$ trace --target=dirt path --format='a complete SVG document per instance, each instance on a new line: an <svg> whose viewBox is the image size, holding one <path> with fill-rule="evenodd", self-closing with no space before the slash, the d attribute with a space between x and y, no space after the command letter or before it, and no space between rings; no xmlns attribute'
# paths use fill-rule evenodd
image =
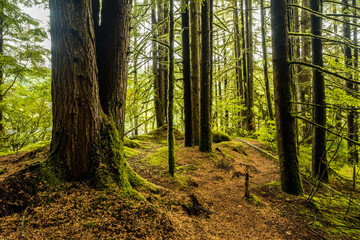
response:
<svg viewBox="0 0 360 240"><path fill-rule="evenodd" d="M214 155L208 154L200 153L196 147L190 148L179 147L176 152L176 156L177 166L196 166L197 170L189 170L184 173L190 180L194 187L180 191L180 192L167 180L147 171L145 177L149 180L170 190L169 195L175 196L180 199L190 201L188 196L191 194L195 195L200 204L212 213L189 217L179 216L187 213L183 210L179 213L173 216L179 218L192 229L192 234L187 237L190 239L319 239L309 231L306 231L305 223L294 222L286 213L282 213L279 209L275 208L272 200L261 196L257 186L279 180L278 165L274 160L268 158L250 146L244 145L245 151L247 155L233 151L221 145L214 145ZM251 187L254 188L253 192L260 200L260 205L249 201L243 198L244 192L244 179L241 175L244 171L246 165L249 165L251 170ZM144 175L144 171L138 169L139 173Z"/></svg>

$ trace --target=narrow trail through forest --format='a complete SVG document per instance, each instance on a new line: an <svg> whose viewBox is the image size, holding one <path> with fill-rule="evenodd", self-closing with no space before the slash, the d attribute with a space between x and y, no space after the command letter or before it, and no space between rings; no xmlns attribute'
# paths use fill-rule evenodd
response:
<svg viewBox="0 0 360 240"><path fill-rule="evenodd" d="M139 188L140 195L125 196L117 191L97 191L82 183L69 183L53 191L36 193L40 201L21 208L24 203L15 201L11 204L18 206L19 211L0 217L0 239L83 239L214 239L322 239L325 233L320 234L309 227L311 223L295 211L291 210L293 205L303 203L305 199L280 193L278 186L279 176L278 163L257 150L236 140L213 144L213 153L202 153L195 147L184 147L181 139L176 144L176 156L177 173L174 179L169 178L167 171L167 147L165 141L138 141L143 147L135 149L126 159L136 172L150 182L162 187L160 193L153 193ZM5 164L8 171L14 174L22 167L38 161L45 156L46 148L42 152L38 152L33 156L29 154L8 155L0 157L1 165ZM250 169L251 190L254 197L249 200L244 197L244 172L247 165ZM265 148L258 141L245 139L258 147Z"/></svg>

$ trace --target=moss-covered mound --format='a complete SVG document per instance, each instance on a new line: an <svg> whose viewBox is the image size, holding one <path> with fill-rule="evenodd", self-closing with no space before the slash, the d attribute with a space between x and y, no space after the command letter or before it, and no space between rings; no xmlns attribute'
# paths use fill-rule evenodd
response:
<svg viewBox="0 0 360 240"><path fill-rule="evenodd" d="M164 124L164 125L146 134L141 135L133 137L132 139L135 139L143 141L149 141L154 140L159 141L168 139L167 138L168 124ZM176 140L180 140L184 139L184 134L180 131L178 129L174 129L174 133L175 137Z"/></svg>
<svg viewBox="0 0 360 240"><path fill-rule="evenodd" d="M212 134L212 139L214 143L217 143L225 141L231 141L230 136L227 134L223 132L219 131L213 131Z"/></svg>
<svg viewBox="0 0 360 240"><path fill-rule="evenodd" d="M219 146L228 148L233 151L244 154L244 155L248 155L247 154L242 143L241 142L233 141L227 141L219 143Z"/></svg>
<svg viewBox="0 0 360 240"><path fill-rule="evenodd" d="M124 146L128 147L129 148L141 148L141 144L138 141L129 139L129 138L124 137Z"/></svg>

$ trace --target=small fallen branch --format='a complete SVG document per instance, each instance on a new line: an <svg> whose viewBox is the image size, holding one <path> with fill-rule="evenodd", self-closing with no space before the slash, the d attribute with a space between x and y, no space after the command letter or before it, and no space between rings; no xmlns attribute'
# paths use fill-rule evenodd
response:
<svg viewBox="0 0 360 240"><path fill-rule="evenodd" d="M20 238L22 239L26 239L26 237L24 232L24 228L27 211L27 208L26 208L23 214L20 226Z"/></svg>

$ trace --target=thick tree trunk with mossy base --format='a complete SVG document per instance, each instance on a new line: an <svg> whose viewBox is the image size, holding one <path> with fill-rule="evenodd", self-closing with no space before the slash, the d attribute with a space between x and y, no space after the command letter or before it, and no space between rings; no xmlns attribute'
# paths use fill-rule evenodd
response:
<svg viewBox="0 0 360 240"><path fill-rule="evenodd" d="M88 0L73 0L69 1L59 0L50 0L50 10L52 45L52 91L53 113L53 126L50 161L61 166L69 180L91 179L96 187L110 186L116 184L124 188L145 183L128 165L124 159L121 133L119 134L118 124L111 119L116 116L109 117L104 114L100 103L98 71L97 73L98 60L96 56L96 44L93 18L92 13L92 2ZM127 14L120 18L130 18ZM117 107L123 108L125 106L117 104ZM115 5L110 8L119 7L119 5ZM115 62L119 65L124 63ZM118 122L123 123L121 118ZM119 112L124 111L117 108ZM124 32L130 29L123 29ZM126 59L119 59L125 62ZM117 72L112 70L114 75Z"/></svg>
<svg viewBox="0 0 360 240"><path fill-rule="evenodd" d="M300 175L295 136L295 123L294 118L291 114L291 90L290 67L288 55L288 37L286 0L271 0L271 12L273 63L274 94L275 98L275 111L277 134L277 141L280 166L280 170L281 188L284 192L297 195L301 195L303 191Z"/></svg>

